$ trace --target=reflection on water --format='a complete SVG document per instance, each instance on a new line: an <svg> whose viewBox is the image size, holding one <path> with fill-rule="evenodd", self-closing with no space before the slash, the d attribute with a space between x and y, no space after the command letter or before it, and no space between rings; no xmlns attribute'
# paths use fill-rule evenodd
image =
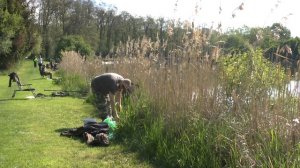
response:
<svg viewBox="0 0 300 168"><path fill-rule="evenodd" d="M300 81L293 80L292 79L288 85L287 83L287 88L290 93L295 96L299 96L300 92Z"/></svg>
<svg viewBox="0 0 300 168"><path fill-rule="evenodd" d="M292 80L286 85L285 91L287 91L284 93L290 94L292 96L296 96L296 97L300 96L300 81ZM271 92L271 97L278 97L278 90L274 89L272 89Z"/></svg>

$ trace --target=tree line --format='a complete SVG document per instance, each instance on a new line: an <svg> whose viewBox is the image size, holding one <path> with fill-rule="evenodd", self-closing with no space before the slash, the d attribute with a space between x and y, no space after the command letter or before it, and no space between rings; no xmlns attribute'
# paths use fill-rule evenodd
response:
<svg viewBox="0 0 300 168"><path fill-rule="evenodd" d="M141 17L133 16L127 12L118 12L117 8L103 2L97 3L91 0L0 0L0 69L6 69L18 62L26 57L31 58L40 54L47 59L59 59L61 50L74 50L86 56L91 55L102 57L110 57L116 52L117 48L121 44L125 44L129 41L138 42L145 38L153 42L158 42L158 51L162 57L167 57L172 51L182 48L186 48L186 39L193 40L198 43L196 49L201 56L211 55L216 48L223 54L229 54L233 55L238 52L242 52L259 48L264 51L264 55L272 61L283 62L287 62L287 66L295 66L299 58L299 38L292 38L289 30L281 24L275 23L271 26L262 28L258 27L253 28L245 27L238 29L228 30L224 32L207 27L200 27L188 22L170 20L163 18ZM195 38L196 34L201 40Z"/></svg>

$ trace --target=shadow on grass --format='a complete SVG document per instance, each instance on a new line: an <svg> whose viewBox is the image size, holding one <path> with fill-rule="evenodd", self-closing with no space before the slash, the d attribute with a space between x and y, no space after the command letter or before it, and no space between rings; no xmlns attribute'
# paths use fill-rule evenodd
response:
<svg viewBox="0 0 300 168"><path fill-rule="evenodd" d="M62 132L67 131L74 128L58 128L60 129L56 129L55 132L61 133Z"/></svg>
<svg viewBox="0 0 300 168"><path fill-rule="evenodd" d="M122 151L122 153L127 154L135 153L136 155L136 159L137 159L141 162L145 162L149 164L154 168L164 168L167 166L163 165L160 161L155 160L155 158L154 157L150 157L142 151L132 146L130 146L132 145L127 143L129 142L125 142L119 139L117 139L121 137L118 137L118 138L114 140L114 144L120 145L124 147ZM128 138L127 140L129 140Z"/></svg>
<svg viewBox="0 0 300 168"><path fill-rule="evenodd" d="M23 100L31 100L27 98L3 98L5 99L0 99L0 103L2 101L10 101Z"/></svg>
<svg viewBox="0 0 300 168"><path fill-rule="evenodd" d="M37 97L31 97L17 98L0 98L0 102L3 101L11 101L26 100L38 99L47 98L53 98L53 96L49 95L45 95L41 93L39 93L35 96Z"/></svg>
<svg viewBox="0 0 300 168"><path fill-rule="evenodd" d="M36 78L31 80L43 80L44 78L42 76L41 78Z"/></svg>
<svg viewBox="0 0 300 168"><path fill-rule="evenodd" d="M60 137L65 137L70 138L74 140L76 140L82 143L85 143L83 135L82 136L74 135L63 135L63 133L65 133L70 130L77 129L75 128L61 128L54 130L54 131L58 133L59 133Z"/></svg>

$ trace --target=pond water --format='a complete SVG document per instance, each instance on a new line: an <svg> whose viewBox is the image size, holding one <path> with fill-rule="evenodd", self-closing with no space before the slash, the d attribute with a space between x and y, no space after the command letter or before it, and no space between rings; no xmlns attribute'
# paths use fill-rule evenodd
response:
<svg viewBox="0 0 300 168"><path fill-rule="evenodd" d="M300 97L300 81L292 80L286 85L286 90L287 92L285 93L292 95L290 96ZM274 89L272 89L271 92L271 97L277 97L278 95L278 90Z"/></svg>

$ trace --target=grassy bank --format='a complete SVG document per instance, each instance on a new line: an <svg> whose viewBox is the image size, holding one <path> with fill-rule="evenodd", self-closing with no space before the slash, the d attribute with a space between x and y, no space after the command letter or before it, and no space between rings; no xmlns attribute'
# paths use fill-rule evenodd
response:
<svg viewBox="0 0 300 168"><path fill-rule="evenodd" d="M300 140L299 121L299 97L294 97L285 85L291 79L284 73L284 69L279 65L274 65L263 59L262 52L258 51L240 54L233 57L229 56L222 58L218 63L218 67L214 70L208 63L193 61L183 61L179 64L165 64L141 58L118 60L113 64L103 64L99 59L82 62L81 57L73 54L66 54L61 65L67 75L74 73L87 81L89 76L93 76L95 72L117 72L141 86L136 91L124 105L123 111L117 132L118 140L144 157L163 167L296 167L299 163L299 144ZM276 90L277 95L270 94Z"/></svg>
<svg viewBox="0 0 300 168"><path fill-rule="evenodd" d="M66 97L62 98L56 97L50 97L31 99L26 99L27 96L32 96L31 92L18 92L15 98L11 100L12 90L17 88L14 82L12 88L8 88L8 76L0 75L0 121L1 125L0 130L1 134L0 139L0 167L6 168L15 167L150 167L150 165L139 160L134 153L126 152L122 146L113 143L108 147L89 147L78 139L75 139L59 136L60 131L69 128L79 127L83 124L82 119L90 117L97 117L97 113L92 105L85 103L85 99ZM51 80L39 77L38 69L34 69L31 61L26 61L21 65L17 71L22 83L31 83L36 90L36 93L42 93L50 96L50 92L45 92L44 89L59 89L58 85L53 85Z"/></svg>

